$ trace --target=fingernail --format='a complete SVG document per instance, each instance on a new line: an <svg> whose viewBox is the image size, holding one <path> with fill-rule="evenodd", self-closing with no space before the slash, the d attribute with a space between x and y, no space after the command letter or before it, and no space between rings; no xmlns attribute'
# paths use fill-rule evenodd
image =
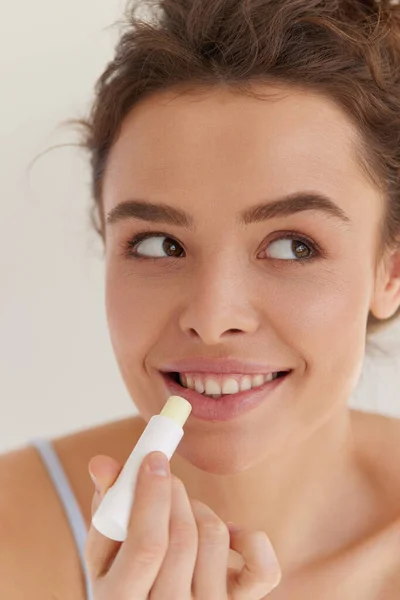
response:
<svg viewBox="0 0 400 600"><path fill-rule="evenodd" d="M229 530L233 533L240 531L242 528L233 522L229 521L228 520L227 525Z"/></svg>
<svg viewBox="0 0 400 600"><path fill-rule="evenodd" d="M100 489L95 476L91 473L90 468L88 470L91 478L95 486L96 492L99 493L100 493Z"/></svg>
<svg viewBox="0 0 400 600"><path fill-rule="evenodd" d="M151 454L147 459L146 467L147 471L153 474L160 475L166 477L169 475L169 462L165 454L161 452L156 452L158 453Z"/></svg>

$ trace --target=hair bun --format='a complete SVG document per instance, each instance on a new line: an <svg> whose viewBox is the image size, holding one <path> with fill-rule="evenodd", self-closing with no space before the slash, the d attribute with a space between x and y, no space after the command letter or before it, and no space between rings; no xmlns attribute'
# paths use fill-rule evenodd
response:
<svg viewBox="0 0 400 600"><path fill-rule="evenodd" d="M391 7L400 5L400 0L373 0L374 3L382 5L385 8L391 8Z"/></svg>
<svg viewBox="0 0 400 600"><path fill-rule="evenodd" d="M389 36L392 35L392 39L390 41L395 48L400 49L400 0L374 0L375 4L380 8L379 14L383 20L386 20L389 31Z"/></svg>
<svg viewBox="0 0 400 600"><path fill-rule="evenodd" d="M373 5L378 6L385 11L386 11L397 14L399 12L400 8L400 0L372 0ZM367 3L370 4L372 2Z"/></svg>

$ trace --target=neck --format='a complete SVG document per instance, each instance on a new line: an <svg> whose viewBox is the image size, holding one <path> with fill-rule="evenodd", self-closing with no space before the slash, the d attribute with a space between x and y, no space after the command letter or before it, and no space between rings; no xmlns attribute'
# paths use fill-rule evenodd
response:
<svg viewBox="0 0 400 600"><path fill-rule="evenodd" d="M243 471L227 475L215 474L196 468L176 452L171 461L171 471L184 482L189 497L198 499L206 504L225 522L229 520L250 530L264 530L269 537L284 571L292 571L342 547L347 536L350 541L360 515L360 490L366 486L356 450L351 412L346 408L341 407L322 424L288 451L277 453Z"/></svg>

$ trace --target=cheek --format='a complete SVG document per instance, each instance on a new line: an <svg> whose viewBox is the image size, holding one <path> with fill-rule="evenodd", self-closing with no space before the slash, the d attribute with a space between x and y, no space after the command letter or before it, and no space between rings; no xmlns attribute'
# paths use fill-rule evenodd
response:
<svg viewBox="0 0 400 600"><path fill-rule="evenodd" d="M319 270L317 275L292 282L292 295L287 288L285 294L280 300L278 306L282 316L281 320L284 324L284 329L279 330L279 335L296 354L305 361L310 371L318 372L322 376L333 376L342 380L347 379L355 383L359 376L365 352L366 328L370 297L370 277L360 269L354 273L354 265L352 272Z"/></svg>
<svg viewBox="0 0 400 600"><path fill-rule="evenodd" d="M109 271L106 278L105 301L107 321L112 343L118 357L123 354L132 356L149 347L162 332L162 321L163 317L162 302L162 295L159 288L157 293L149 293L148 285L141 280L137 280L133 274L122 274Z"/></svg>

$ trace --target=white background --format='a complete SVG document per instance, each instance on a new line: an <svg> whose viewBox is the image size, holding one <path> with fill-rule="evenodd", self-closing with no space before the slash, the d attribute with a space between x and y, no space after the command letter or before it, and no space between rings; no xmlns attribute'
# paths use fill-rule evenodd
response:
<svg viewBox="0 0 400 600"><path fill-rule="evenodd" d="M112 57L114 46L118 38L118 28L110 26L123 16L124 0L71 0L61 3L50 0L7 2L2 0L0 7L0 207L0 453L24 445L33 437L42 436L54 437L138 413L120 376L109 338L104 310L104 268L101 245L89 223L89 210L91 206L88 156L74 147L64 147L50 151L38 159L29 171L29 166L38 154L57 144L75 143L77 139L74 129L58 127L65 119L85 116L91 102L94 83ZM400 417L400 330L397 326L389 335L376 338L390 354L366 359L364 372L350 406Z"/></svg>

